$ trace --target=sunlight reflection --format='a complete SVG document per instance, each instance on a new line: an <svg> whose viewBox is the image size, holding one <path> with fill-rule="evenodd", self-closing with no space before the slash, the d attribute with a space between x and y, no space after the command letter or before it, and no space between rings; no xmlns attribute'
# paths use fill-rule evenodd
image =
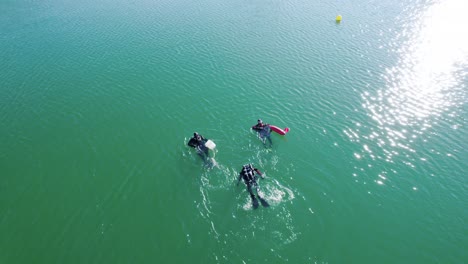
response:
<svg viewBox="0 0 468 264"><path fill-rule="evenodd" d="M468 59L468 29L464 22L464 13L468 6L468 1L458 0L448 0L430 6L421 16L421 21L404 33L412 36L408 39L406 47L401 48L400 60L397 66L388 69L385 78L388 86L383 90L379 91L375 97L366 92L362 95L365 101L364 107L370 111L372 117L379 125L379 133L374 132L366 138L378 138L378 135L386 137L390 146L398 146L408 149L412 149L407 145L408 133L412 133L411 138L416 138L419 131L423 131L432 126L431 120L427 117L438 115L449 107L460 102L459 98L453 98L454 94L449 91L453 88L459 86L466 73L462 72ZM385 145L385 142L379 139L379 145ZM404 126L413 126L413 129L408 129Z"/></svg>
<svg viewBox="0 0 468 264"><path fill-rule="evenodd" d="M402 153L406 159L402 161L409 166L414 167L413 161L420 158L413 157L416 151L412 143L424 134L426 130L440 121L447 122L447 115L452 118L457 115L448 112L445 117L441 115L455 106L460 106L465 103L464 87L467 76L468 60L468 27L466 26L465 15L468 10L468 0L446 0L436 2L421 11L421 7L415 7L411 14L404 18L405 28L392 45L400 45L397 51L399 58L397 65L388 69L383 77L386 82L386 87L375 92L365 92L361 95L364 101L363 106L377 125L368 135L361 137L373 143L371 147L369 142L364 143L362 153L353 153L357 159L361 159L365 153L369 154L371 148L374 144L380 147L384 157L378 157L389 162L393 162L394 157ZM359 138L359 136L348 133L349 138ZM381 181L386 179L379 178L376 180Z"/></svg>

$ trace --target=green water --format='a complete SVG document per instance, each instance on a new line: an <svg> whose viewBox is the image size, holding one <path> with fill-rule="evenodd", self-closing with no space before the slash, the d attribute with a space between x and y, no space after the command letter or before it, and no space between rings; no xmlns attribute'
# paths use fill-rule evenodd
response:
<svg viewBox="0 0 468 264"><path fill-rule="evenodd" d="M468 32L464 18L468 7L463 0L429 1L262 1L120 1L99 0L95 1L6 1L0 3L0 263L468 263L468 229L468 131L467 126ZM235 184L238 170L249 161L267 175L259 184L271 207L253 209L244 186ZM218 144L214 153L218 166L208 170L186 142L195 130ZM258 118L275 125L292 129L286 136L272 135L273 149L265 149L250 128ZM340 13L344 20L338 25L333 19Z"/></svg>

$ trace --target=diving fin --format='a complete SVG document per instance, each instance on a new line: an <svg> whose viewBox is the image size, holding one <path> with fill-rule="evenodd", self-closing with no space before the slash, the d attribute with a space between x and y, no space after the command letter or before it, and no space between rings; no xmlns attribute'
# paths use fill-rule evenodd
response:
<svg viewBox="0 0 468 264"><path fill-rule="evenodd" d="M255 195L251 195L252 202L253 208L253 209L257 209L259 206L258 200L256 199Z"/></svg>
<svg viewBox="0 0 468 264"><path fill-rule="evenodd" d="M262 197L258 196L259 199L263 207L269 207L270 206L268 202L264 199Z"/></svg>

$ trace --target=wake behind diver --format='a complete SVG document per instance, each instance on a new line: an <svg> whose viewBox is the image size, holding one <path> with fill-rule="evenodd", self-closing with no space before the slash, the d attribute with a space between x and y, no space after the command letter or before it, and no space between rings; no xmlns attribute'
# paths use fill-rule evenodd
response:
<svg viewBox="0 0 468 264"><path fill-rule="evenodd" d="M251 164L247 164L246 166L245 164L239 174L237 185L238 186L241 179L243 179L252 200L253 208L256 209L258 208L258 201L259 199L263 207L269 207L269 205L267 201L262 198L259 194L259 186L257 182L258 177L256 174L260 175L263 179L264 178L262 173L256 168L254 168ZM253 191L254 188L257 194L258 200L257 199Z"/></svg>

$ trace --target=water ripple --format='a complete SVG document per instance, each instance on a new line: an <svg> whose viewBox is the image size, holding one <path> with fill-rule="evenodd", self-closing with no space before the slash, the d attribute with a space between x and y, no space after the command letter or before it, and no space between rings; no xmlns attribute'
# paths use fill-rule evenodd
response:
<svg viewBox="0 0 468 264"><path fill-rule="evenodd" d="M458 114L462 106L466 101L467 96L464 90L466 79L463 69L467 68L468 54L468 33L460 18L464 4L460 1L455 0L436 3L426 9L422 16L419 9L411 10L407 17L411 20L415 15L423 18L419 21L403 21L407 28L401 33L400 38L407 39L398 51L400 58L396 66L387 69L383 77L386 83L386 87L375 92L367 91L362 94L363 106L376 125L369 126L355 122L355 128L347 128L344 132L350 140L362 144L362 149L354 154L357 159L369 158L373 160L378 159L393 163L396 159L410 167L414 167L422 162L427 162L427 157L432 155L421 149L416 151L418 145L428 142L433 141L434 136L449 145L457 144L458 139L452 137L453 133L449 132L443 135L431 135L432 131L441 126L450 127L457 126ZM382 184L387 180L387 176L382 177L380 173L375 183ZM432 158L432 165L440 166ZM424 165L421 172L425 172ZM398 38L395 42L402 41Z"/></svg>

